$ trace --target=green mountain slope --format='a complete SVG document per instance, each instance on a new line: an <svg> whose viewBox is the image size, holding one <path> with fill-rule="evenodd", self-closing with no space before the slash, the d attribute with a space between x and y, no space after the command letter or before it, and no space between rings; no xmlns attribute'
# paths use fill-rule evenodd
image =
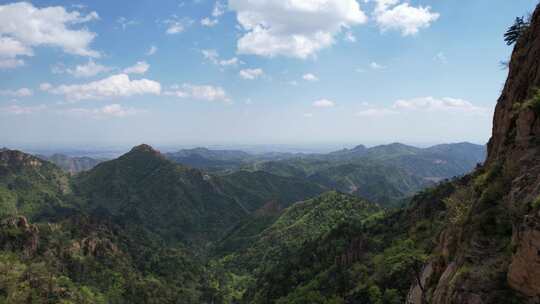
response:
<svg viewBox="0 0 540 304"><path fill-rule="evenodd" d="M74 181L76 194L87 199L87 206L92 209L101 208L113 215L135 223L140 223L146 228L170 242L179 241L190 243L204 244L205 240L210 240L249 213L232 198L221 192L219 188L214 186L211 179L196 169L192 169L177 165L164 158L160 153L145 145L132 148L130 152L115 160L102 163L92 170L81 174Z"/></svg>
<svg viewBox="0 0 540 304"><path fill-rule="evenodd" d="M25 215L31 218L36 218L47 213L54 213L54 209L61 207L66 205L62 196L70 191L68 176L62 172L59 168L52 164L27 154L17 151L4 149L0 151L0 216L13 215Z"/></svg>
<svg viewBox="0 0 540 304"><path fill-rule="evenodd" d="M313 199L297 203L286 209L278 216L274 214L265 214L266 218L273 216L277 218L272 225L256 234L257 227L252 227L252 240L247 247L239 248L233 253L222 259L220 263L224 263L226 269L237 275L251 277L240 288L248 288L248 293L243 298L250 303L266 303L265 288L273 288L279 285L270 286L271 281L264 278L267 272L271 271L283 263L290 256L296 256L303 250L304 245L326 235L344 223L353 222L366 222L377 218L383 215L383 211L377 206L352 196L336 192L328 192ZM222 242L236 241L229 235ZM243 230L235 235L245 233L246 225L243 225ZM264 284L264 288L257 285Z"/></svg>

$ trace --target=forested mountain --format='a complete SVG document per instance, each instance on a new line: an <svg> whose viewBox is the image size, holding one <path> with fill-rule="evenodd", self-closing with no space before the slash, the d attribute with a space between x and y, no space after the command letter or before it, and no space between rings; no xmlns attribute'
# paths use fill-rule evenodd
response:
<svg viewBox="0 0 540 304"><path fill-rule="evenodd" d="M226 176L238 171L266 172L280 176L310 181L327 189L335 189L387 205L397 205L405 198L420 190L446 179L463 175L471 171L485 159L485 147L468 143L451 144L420 148L396 143L368 148L361 145L351 149L346 149L326 154L293 154L271 155L267 154L255 155L233 150L211 150L200 148L164 154L166 157L178 163Z"/></svg>
<svg viewBox="0 0 540 304"><path fill-rule="evenodd" d="M69 183L69 177L55 165L19 151L3 149L0 152L0 215L5 216L10 216L19 214L23 214L33 219L38 217L44 213L50 212L54 212L54 209L67 205L61 196L70 192Z"/></svg>

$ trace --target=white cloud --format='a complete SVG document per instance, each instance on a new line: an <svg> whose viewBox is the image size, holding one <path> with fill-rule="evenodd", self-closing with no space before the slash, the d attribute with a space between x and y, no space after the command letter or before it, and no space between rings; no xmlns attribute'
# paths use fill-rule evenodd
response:
<svg viewBox="0 0 540 304"><path fill-rule="evenodd" d="M320 50L331 46L334 42L334 37L345 28L366 22L367 18L356 0L298 0L280 1L262 0L258 1L246 0L229 0L229 8L237 12L237 21L245 32L237 43L238 52L242 54L252 54L269 57L273 57L278 55L301 58L305 59L316 54Z"/></svg>
<svg viewBox="0 0 540 304"><path fill-rule="evenodd" d="M4 37L0 36L0 57L7 58L14 58L17 56L33 56L33 52L31 48L27 45L26 45L21 42L10 37Z"/></svg>
<svg viewBox="0 0 540 304"><path fill-rule="evenodd" d="M14 115L25 115L40 112L47 109L46 105L31 106L9 105L10 106L0 107L0 113L2 113Z"/></svg>
<svg viewBox="0 0 540 304"><path fill-rule="evenodd" d="M121 30L126 30L126 28L130 26L137 25L138 23L137 21L133 20L128 20L127 18L123 17L119 17L116 21L120 26L123 29Z"/></svg>
<svg viewBox="0 0 540 304"><path fill-rule="evenodd" d="M76 55L92 57L100 57L99 53L89 48L96 35L85 27L78 29L73 29L73 27L99 18L98 14L94 12L84 15L76 11L69 12L60 6L38 8L27 2L20 2L10 4L0 5L0 68L13 68L25 64L18 56L33 56L33 47L42 46L59 47L66 53Z"/></svg>
<svg viewBox="0 0 540 304"><path fill-rule="evenodd" d="M473 105L471 102L461 99L448 97L440 98L436 98L429 96L430 97L425 97L409 99L402 99L398 100L394 103L393 108L399 110L426 111L455 111L467 113L482 114L489 114L489 109Z"/></svg>
<svg viewBox="0 0 540 304"><path fill-rule="evenodd" d="M216 1L214 5L212 13L212 17L216 17L215 18L222 16L225 12L226 8L226 5L220 1Z"/></svg>
<svg viewBox="0 0 540 304"><path fill-rule="evenodd" d="M170 24L166 31L167 34L177 34L183 32L185 28L184 27L180 22L174 22Z"/></svg>
<svg viewBox="0 0 540 304"><path fill-rule="evenodd" d="M377 2L374 14L375 19L382 31L393 30L399 30L403 36L415 35L423 28L427 28L440 17L440 14L431 11L429 6L424 7L422 6L416 7L410 6L410 4L405 2L400 4L400 0L374 0Z"/></svg>
<svg viewBox="0 0 540 304"><path fill-rule="evenodd" d="M147 111L128 107L124 107L119 104L111 104L98 108L91 109L83 108L75 108L59 111L60 113L65 114L77 116L86 116L98 119L110 117L117 118L122 118L135 115L146 112Z"/></svg>
<svg viewBox="0 0 540 304"><path fill-rule="evenodd" d="M134 65L123 70L123 73L128 74L144 74L149 70L150 66L149 64L144 61L139 61L141 62L138 62Z"/></svg>
<svg viewBox="0 0 540 304"><path fill-rule="evenodd" d="M61 85L53 88L50 84L42 84L40 87L44 90L53 94L65 96L66 99L73 101L110 98L117 97L128 97L136 95L150 94L157 95L161 94L161 86L158 82L146 79L136 80L131 80L127 74L117 74L104 79L84 84L74 85Z"/></svg>
<svg viewBox="0 0 540 304"><path fill-rule="evenodd" d="M22 89L12 90L0 90L0 95L12 97L28 97L33 95L33 91L31 89L25 88L20 88Z"/></svg>
<svg viewBox="0 0 540 304"><path fill-rule="evenodd" d="M487 108L476 106L470 102L462 99L447 97L442 98L428 97L419 97L421 98L403 99L395 101L393 105L389 107L375 108L360 111L356 113L357 116L368 117L379 117L391 115L404 114L408 113L426 116L424 112L437 113L441 113L444 115L453 113L462 115L465 114L485 116L491 115L491 110Z"/></svg>
<svg viewBox="0 0 540 304"><path fill-rule="evenodd" d="M156 46L152 45L149 50L148 50L146 54L147 56L151 56L157 53L158 49Z"/></svg>
<svg viewBox="0 0 540 304"><path fill-rule="evenodd" d="M311 104L315 107L320 108L328 108L333 107L335 106L335 102L332 101L327 99L321 99L316 101Z"/></svg>
<svg viewBox="0 0 540 304"><path fill-rule="evenodd" d="M232 58L225 60L223 60L223 59L219 61L219 65L222 66L238 66L236 65L241 64L241 61L236 57L232 57Z"/></svg>
<svg viewBox="0 0 540 304"><path fill-rule="evenodd" d="M381 70L386 68L386 67L382 65L377 63L378 62L371 62L370 64L370 68L374 70Z"/></svg>
<svg viewBox="0 0 540 304"><path fill-rule="evenodd" d="M202 19L201 20L201 25L208 27L212 27L218 24L219 22L219 17L223 15L225 13L226 5L219 1L216 1L213 8L211 15L211 17L206 17Z"/></svg>
<svg viewBox="0 0 540 304"><path fill-rule="evenodd" d="M219 20L217 19L211 19L208 17L204 17L206 18L201 19L201 25L208 27L212 27L218 24L219 22Z"/></svg>
<svg viewBox="0 0 540 304"><path fill-rule="evenodd" d="M319 78L313 74L311 73L306 73L308 74L304 74L302 77L304 80L309 81L315 82L319 80Z"/></svg>
<svg viewBox="0 0 540 304"><path fill-rule="evenodd" d="M25 64L24 60L18 59L1 59L0 57L0 69L12 69L17 67L24 66Z"/></svg>
<svg viewBox="0 0 540 304"><path fill-rule="evenodd" d="M239 72L240 77L243 79L249 80L253 80L258 78L264 75L264 71L262 69L258 68L254 69L244 69Z"/></svg>
<svg viewBox="0 0 540 304"><path fill-rule="evenodd" d="M187 83L180 86L176 85L171 87L171 90L164 92L164 95L168 96L172 96L182 98L190 98L198 100L215 101L221 101L226 103L230 103L231 101L226 92L222 87L209 85L195 85Z"/></svg>
<svg viewBox="0 0 540 304"><path fill-rule="evenodd" d="M380 117L385 116L398 114L398 112L390 109L382 108L372 108L374 109L369 109L360 111L356 113L356 116L365 117Z"/></svg>
<svg viewBox="0 0 540 304"><path fill-rule="evenodd" d="M161 22L167 26L167 28L166 33L172 35L181 33L185 31L187 26L191 25L194 21L192 19L186 18L182 18L182 19L175 15L170 16L172 17Z"/></svg>
<svg viewBox="0 0 540 304"><path fill-rule="evenodd" d="M200 51L203 55L205 59L216 65L218 65L224 67L232 66L236 66L242 63L237 57L233 57L229 59L220 59L220 55L219 54L216 50L212 49L205 49Z"/></svg>
<svg viewBox="0 0 540 304"><path fill-rule="evenodd" d="M93 60L89 60L88 63L82 65L78 65L73 68L64 69L61 65L53 67L53 73L59 74L65 72L78 78L91 77L98 75L98 74L108 72L112 70L112 68L99 64L95 63Z"/></svg>
<svg viewBox="0 0 540 304"><path fill-rule="evenodd" d="M313 113L305 113L302 115L306 118L312 118L314 116Z"/></svg>

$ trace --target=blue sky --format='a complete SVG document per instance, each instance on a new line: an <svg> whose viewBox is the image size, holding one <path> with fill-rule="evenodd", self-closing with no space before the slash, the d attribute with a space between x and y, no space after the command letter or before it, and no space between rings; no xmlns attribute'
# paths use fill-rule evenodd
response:
<svg viewBox="0 0 540 304"><path fill-rule="evenodd" d="M0 145L13 147L94 146L129 146L144 142L159 146L270 144L304 145L313 144L349 145L400 142L419 144L466 141L485 143L490 137L493 109L507 74L498 62L509 59L511 48L505 45L501 35L516 17L531 12L538 0L477 0L465 1L443 0L258 0L170 0L107 1L62 1L0 2Z"/></svg>

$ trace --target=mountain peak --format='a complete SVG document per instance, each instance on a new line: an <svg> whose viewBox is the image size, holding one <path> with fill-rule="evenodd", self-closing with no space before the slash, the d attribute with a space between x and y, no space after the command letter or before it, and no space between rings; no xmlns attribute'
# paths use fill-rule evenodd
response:
<svg viewBox="0 0 540 304"><path fill-rule="evenodd" d="M141 144L132 148L129 153L145 153L160 154L160 152L149 145L145 144Z"/></svg>
<svg viewBox="0 0 540 304"><path fill-rule="evenodd" d="M15 150L10 150L3 147L0 151L0 165L6 165L12 167L39 167L43 164L41 160L31 155Z"/></svg>

